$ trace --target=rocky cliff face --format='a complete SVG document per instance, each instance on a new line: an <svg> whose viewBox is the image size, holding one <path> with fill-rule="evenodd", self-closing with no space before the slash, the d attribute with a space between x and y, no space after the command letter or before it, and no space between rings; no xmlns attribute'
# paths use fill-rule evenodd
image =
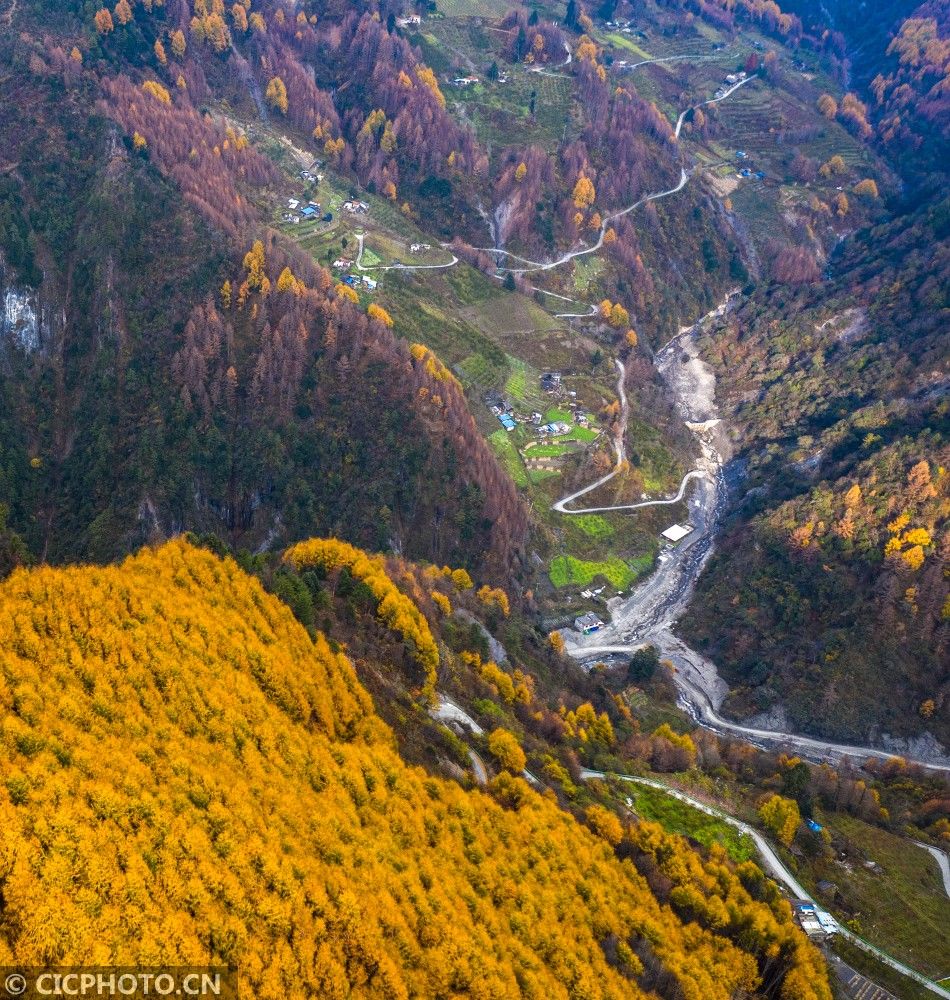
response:
<svg viewBox="0 0 950 1000"><path fill-rule="evenodd" d="M0 343L12 343L22 351L31 354L39 350L44 342L42 331L42 311L38 303L37 293L28 287L17 283L13 274L0 259L0 299L2 306L0 313Z"/></svg>

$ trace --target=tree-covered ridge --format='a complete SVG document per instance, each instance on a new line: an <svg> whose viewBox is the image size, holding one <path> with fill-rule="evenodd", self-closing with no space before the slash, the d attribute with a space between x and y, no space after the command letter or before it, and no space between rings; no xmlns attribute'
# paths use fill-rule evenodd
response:
<svg viewBox="0 0 950 1000"><path fill-rule="evenodd" d="M946 741L947 644L950 639L948 593L947 364L946 317L950 271L946 239L948 204L946 199L860 233L833 259L830 280L820 290L764 288L737 309L705 344L706 355L717 365L721 398L736 435L751 489L706 574L687 629L714 655L737 692L734 706L746 714L782 703L794 725L859 740L874 732L907 735L926 729ZM888 700L878 697L883 684L894 693Z"/></svg>
<svg viewBox="0 0 950 1000"><path fill-rule="evenodd" d="M41 60L30 74L5 78L0 134L21 168L14 186L34 208L29 215L11 198L10 209L29 234L32 259L19 261L25 279L43 262L37 296L39 349L29 356L4 339L5 377L0 388L0 495L9 508L9 522L32 551L51 558L114 558L143 542L185 528L219 533L254 548L274 530L292 538L332 531L373 549L398 541L408 555L473 567L498 543L494 574L500 578L527 527L523 506L475 426L460 388L414 358L380 311L366 311L333 285L329 274L260 223L251 193L273 179L273 166L247 145L243 134L205 118L179 89L169 99L122 76L108 79L100 109L129 126L126 145L106 118L87 118L97 89L89 73L66 82ZM31 100L46 108L42 121L26 122L9 108ZM67 57L65 72L80 73Z"/></svg>
<svg viewBox="0 0 950 1000"><path fill-rule="evenodd" d="M623 834L628 860L620 861L612 845L620 825L592 822L596 836L517 779L497 778L494 800L404 765L346 659L317 634L313 640L285 607L229 561L177 541L130 557L121 567L18 570L0 587L0 658L2 813L0 956L14 962L226 962L238 965L244 988L254 997L591 997L680 996L708 1000L756 989L762 974L781 997L824 1000L830 995L815 952L791 923L788 905L761 886L757 870L735 872L719 856L706 868L681 839L653 830ZM657 902L630 853L655 858L650 877L696 887L672 908ZM711 893L726 900L725 912L701 901Z"/></svg>
<svg viewBox="0 0 950 1000"><path fill-rule="evenodd" d="M284 559L295 569L316 568L323 572L345 569L356 579L368 587L377 605L377 616L390 628L399 633L411 648L415 659L424 672L423 690L428 695L433 694L439 660L439 652L425 617L413 601L399 590L387 573L382 555L371 557L361 550L336 539L311 539L297 544L285 551Z"/></svg>

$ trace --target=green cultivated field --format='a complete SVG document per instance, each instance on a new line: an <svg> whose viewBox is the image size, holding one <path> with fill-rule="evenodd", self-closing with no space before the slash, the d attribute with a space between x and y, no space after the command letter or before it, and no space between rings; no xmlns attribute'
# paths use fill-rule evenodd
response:
<svg viewBox="0 0 950 1000"><path fill-rule="evenodd" d="M707 847L719 843L736 863L756 859L757 855L752 839L733 827L657 789L630 783L629 794L633 801L635 810L641 817L660 823L666 830L684 835Z"/></svg>
<svg viewBox="0 0 950 1000"><path fill-rule="evenodd" d="M551 561L549 573L552 584L556 587L575 586L588 587L597 577L601 577L617 590L624 590L637 578L638 572L627 562L617 556L601 561L585 561L569 555L559 555Z"/></svg>
<svg viewBox="0 0 950 1000"><path fill-rule="evenodd" d="M502 463L508 473L517 485L522 488L528 487L529 482L528 475L521 458L508 433L504 428L500 428L491 434L488 439L496 455Z"/></svg>

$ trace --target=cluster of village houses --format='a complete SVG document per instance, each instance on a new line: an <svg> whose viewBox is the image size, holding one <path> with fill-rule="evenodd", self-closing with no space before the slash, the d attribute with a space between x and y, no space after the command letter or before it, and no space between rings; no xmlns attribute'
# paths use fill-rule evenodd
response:
<svg viewBox="0 0 950 1000"><path fill-rule="evenodd" d="M305 195L288 198L287 208L282 217L284 222L296 224L306 221L320 221L327 223L334 221L331 211L323 212L320 202L308 200ZM370 207L364 201L352 199L343 203L342 207L343 211L356 215L364 215L368 213ZM299 175L300 180L307 184L320 183L323 179L324 174L315 172L316 163L310 169L301 171Z"/></svg>
<svg viewBox="0 0 950 1000"><path fill-rule="evenodd" d="M354 266L354 261L348 258L342 257L334 261L332 266L335 271L344 272L340 276L340 281L347 286L354 288L361 286L365 288L369 291L375 291L378 285L378 280L371 277L365 274L360 275L349 273L349 269Z"/></svg>
<svg viewBox="0 0 950 1000"><path fill-rule="evenodd" d="M506 430L512 431L520 424L532 424L540 437L553 437L565 435L571 431L575 424L582 427L589 427L591 418L576 401L576 391L567 391L565 400L562 390L562 375L556 372L546 372L540 376L540 388L548 394L560 396L572 413L573 424L563 421L545 422L543 414L537 411L528 414L516 414L513 404L499 393L494 391L487 393L484 402Z"/></svg>
<svg viewBox="0 0 950 1000"><path fill-rule="evenodd" d="M762 170L756 171L752 168L748 153L743 150L736 150L736 160L743 164L736 173L736 177L742 179L749 179L754 178L762 181L766 175ZM741 71L736 73L728 74L724 79L722 84L715 93L715 98L720 99L724 97L729 87L748 79L747 72Z"/></svg>
<svg viewBox="0 0 950 1000"><path fill-rule="evenodd" d="M750 178L754 177L759 180L765 179L766 174L762 171L755 171L747 165L740 168L736 175L739 178ZM748 164L749 160L749 154L742 150L736 150L736 159L741 162Z"/></svg>
<svg viewBox="0 0 950 1000"><path fill-rule="evenodd" d="M623 34L634 35L646 41L647 37L643 31L635 29L632 22L606 21L605 27L612 30L618 30Z"/></svg>

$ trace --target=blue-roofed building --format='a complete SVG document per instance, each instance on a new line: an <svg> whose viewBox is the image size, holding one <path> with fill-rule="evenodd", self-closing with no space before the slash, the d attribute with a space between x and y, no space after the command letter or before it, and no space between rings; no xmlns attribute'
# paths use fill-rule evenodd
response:
<svg viewBox="0 0 950 1000"><path fill-rule="evenodd" d="M500 422L506 430L511 431L517 427L517 422L509 415L505 413L502 413L497 416Z"/></svg>
<svg viewBox="0 0 950 1000"><path fill-rule="evenodd" d="M318 213L318 210L312 206L308 206L302 209L300 214L305 218L310 219L317 217Z"/></svg>

